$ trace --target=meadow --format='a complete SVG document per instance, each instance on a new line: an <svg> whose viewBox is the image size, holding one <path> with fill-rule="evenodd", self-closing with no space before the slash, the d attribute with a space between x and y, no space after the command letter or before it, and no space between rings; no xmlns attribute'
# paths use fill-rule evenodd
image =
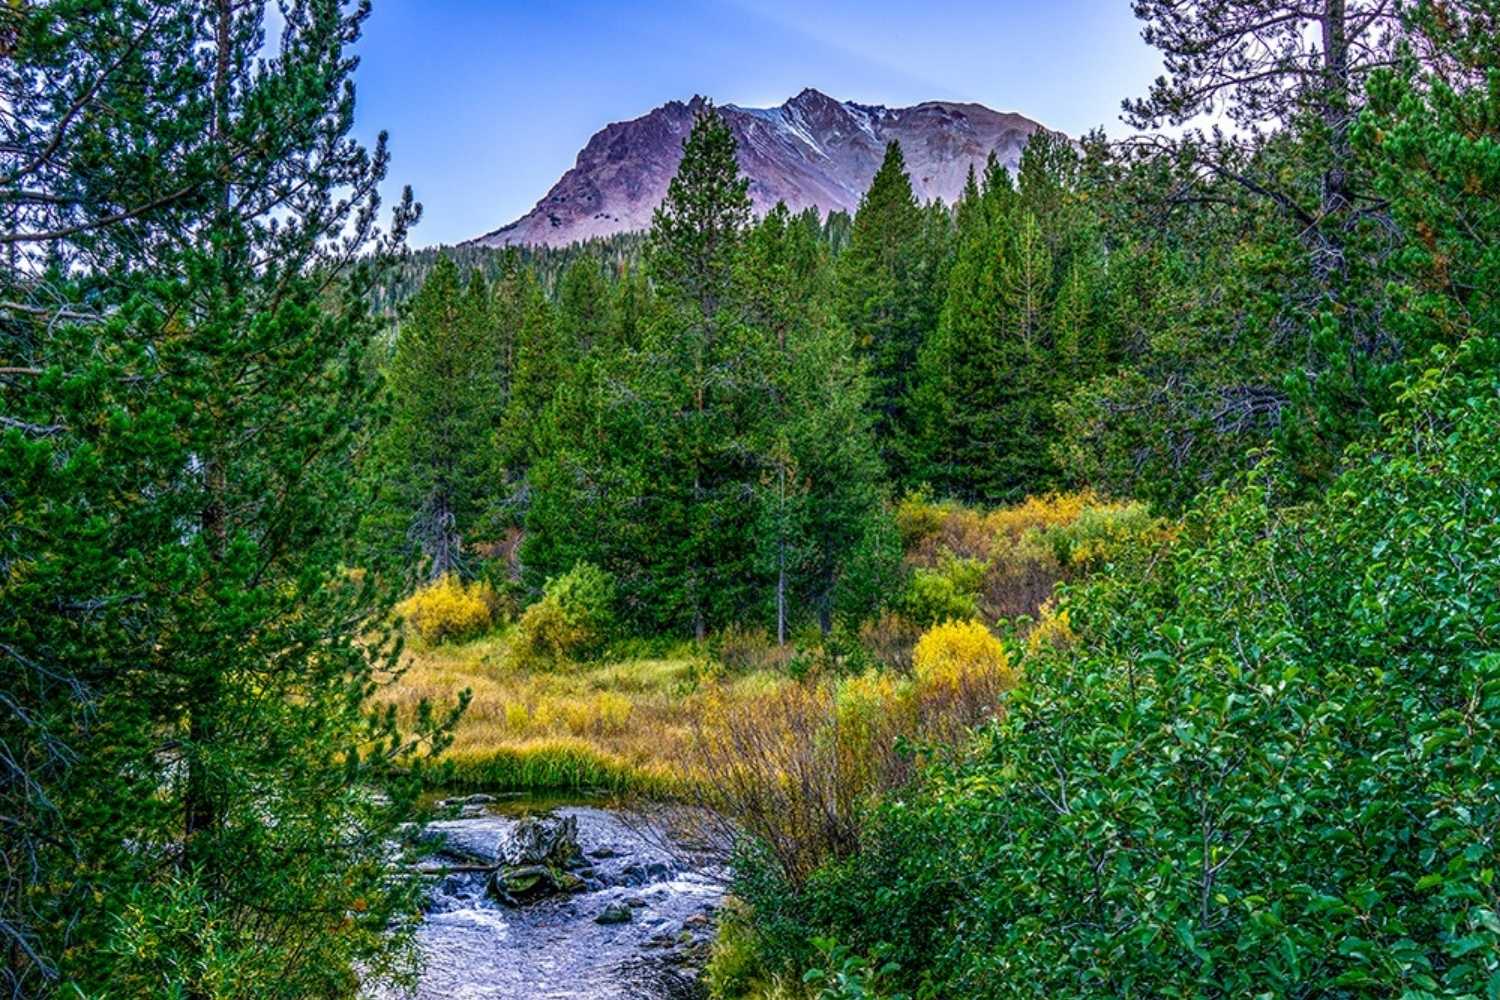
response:
<svg viewBox="0 0 1500 1000"><path fill-rule="evenodd" d="M449 645L429 645L414 639L404 659L404 674L388 696L404 716L413 715L423 698L438 704L452 703L467 688L472 697L446 756L453 786L489 790L596 790L666 794L677 788L712 686L714 698L749 704L790 681L783 672L756 668L732 678L714 677L716 663L687 644L662 650L660 655L632 657L623 649L596 662L540 671L515 664L509 654L518 634L513 624L479 638Z"/></svg>
<svg viewBox="0 0 1500 1000"><path fill-rule="evenodd" d="M828 812L849 819L860 799L909 780L914 762L894 749L897 738L915 736L956 746L968 727L998 712L1028 643L1066 639L1069 627L1047 603L1058 583L1090 573L1123 549L1166 543L1171 533L1139 507L1078 493L1041 497L988 511L913 495L893 507L893 517L902 541L904 590L883 614L852 629L804 629L779 646L766 630L730 628L700 642L611 636L579 646L587 611L567 607L590 587L565 586L544 595L518 616L489 611L494 599L488 585L437 584L419 592L430 605L410 605L401 677L382 696L404 722L416 718L421 703L451 704L466 690L471 698L444 758L443 781L457 788L490 791L605 791L667 796L699 795L704 783L739 798L730 811ZM844 833L801 830L807 851L818 854ZM768 788L784 798L776 803L751 802Z"/></svg>

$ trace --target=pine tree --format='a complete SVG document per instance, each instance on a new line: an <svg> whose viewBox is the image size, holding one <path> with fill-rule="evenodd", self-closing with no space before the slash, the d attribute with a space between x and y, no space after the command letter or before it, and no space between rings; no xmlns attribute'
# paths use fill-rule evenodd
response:
<svg viewBox="0 0 1500 1000"><path fill-rule="evenodd" d="M350 48L366 12L330 3L287 4L286 27L273 51L263 50L264 5L206 1L148 5L92 2L9 5L0 17L5 43L2 189L12 213L0 349L4 418L0 426L0 489L8 527L1 538L0 741L4 743L0 973L16 995L291 997L342 995L362 976L375 985L398 973L418 884L388 864L416 794L413 782L392 780L390 763L411 746L367 706L390 647L379 632L390 594L348 572L351 534L363 497L353 473L368 445L374 266L388 259L415 210L403 199L389 240L375 230L376 190L388 163L383 138L373 151L354 143Z"/></svg>
<svg viewBox="0 0 1500 1000"><path fill-rule="evenodd" d="M689 321L710 340L720 307L728 292L735 255L750 217L747 179L740 174L733 133L711 104L706 104L683 146L683 157L662 204L655 210L646 248L647 267L665 297L696 312Z"/></svg>
<svg viewBox="0 0 1500 1000"><path fill-rule="evenodd" d="M867 407L868 387L848 333L834 318L831 270L815 213L792 216L780 203L749 234L736 269L736 300L741 320L762 337L772 385L755 446L761 460L761 564L774 589L774 621L778 642L785 642L789 623L812 617L827 631L839 604L843 574L876 524L881 512L880 470Z"/></svg>
<svg viewBox="0 0 1500 1000"><path fill-rule="evenodd" d="M872 401L877 439L889 476L898 483L909 478L907 457L912 429L908 408L911 375L920 343L935 324L937 297L930 259L921 252L922 214L913 193L900 145L893 141L887 147L883 161L854 218L849 246L840 256L840 319L852 332L860 355L867 361L872 381Z"/></svg>
<svg viewBox="0 0 1500 1000"><path fill-rule="evenodd" d="M560 339L567 344L570 355L580 359L597 350L604 351L613 348L612 340L620 329L620 324L615 314L612 290L599 260L591 256L582 256L568 267L560 281L557 297L557 319Z"/></svg>
<svg viewBox="0 0 1500 1000"><path fill-rule="evenodd" d="M1072 194L1072 152L1044 140L1023 154L1022 190L1016 191L1004 171L988 171L979 206L960 203L957 257L949 275L946 301L936 329L921 347L913 399L920 443L920 474L946 494L974 502L996 503L1057 487L1061 483L1056 454L1060 445L1054 409L1076 386L1101 371L1110 341L1093 311L1099 284L1097 234ZM1031 206L1050 206L1050 222L1044 228Z"/></svg>
<svg viewBox="0 0 1500 1000"><path fill-rule="evenodd" d="M501 427L496 440L496 452L505 477L519 481L541 454L541 437L546 409L560 385L576 363L577 353L569 338L560 328L556 311L533 274L529 270L519 278L513 315L519 324L512 336L515 347L515 358Z"/></svg>
<svg viewBox="0 0 1500 1000"><path fill-rule="evenodd" d="M489 484L486 455L498 418L501 398L495 383L498 367L494 354L498 342L491 322L493 301L487 286L476 271L465 288L453 260L442 256L405 312L387 374L394 413L383 446L383 472L390 478L409 538L425 560L430 579L469 571L464 555L464 541L485 509Z"/></svg>
<svg viewBox="0 0 1500 1000"><path fill-rule="evenodd" d="M734 135L712 106L707 106L684 143L684 156L662 204L656 211L647 245L647 266L671 312L649 335L646 350L651 362L648 392L661 422L661 458L654 471L668 507L662 512L684 528L668 556L681 562L682 604L696 637L703 638L717 607L739 605L750 555L749 514L744 508L745 487L754 480L754 461L741 439L761 385L756 358L741 351L741 329L720 313L731 291L732 270L750 215L748 180L739 173Z"/></svg>

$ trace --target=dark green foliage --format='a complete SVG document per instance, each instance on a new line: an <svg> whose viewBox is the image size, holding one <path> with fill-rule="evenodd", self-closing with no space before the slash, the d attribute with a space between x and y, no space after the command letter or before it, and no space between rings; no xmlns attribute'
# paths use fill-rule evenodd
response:
<svg viewBox="0 0 1500 1000"><path fill-rule="evenodd" d="M560 326L555 310L530 272L526 271L517 276L509 290L511 297L507 303L513 322L514 365L509 374L503 422L494 443L497 460L507 475L522 475L540 455L545 426L542 418L545 409L577 363L578 352L568 333Z"/></svg>
<svg viewBox="0 0 1500 1000"><path fill-rule="evenodd" d="M990 505L1059 487L1062 477L1054 456L1064 441L1053 412L1056 404L1086 380L1104 371L1111 349L1104 275L1105 252L1076 184L1077 157L1066 145L1044 133L1031 140L1023 156L1018 193L1006 173L992 163L982 190L971 175L964 201L957 206L957 248L941 316L919 352L912 402L917 435L918 475L944 494Z"/></svg>
<svg viewBox="0 0 1500 1000"><path fill-rule="evenodd" d="M1492 340L1478 337L1406 385L1401 413L1384 439L1349 455L1350 468L1314 505L1283 507L1284 486L1267 472L1206 498L1173 560L1141 579L1106 579L1071 594L1068 607L1082 646L1031 656L1004 722L984 734L971 761L933 773L920 799L883 808L860 856L825 870L798 901L782 898L771 911L795 915L784 932L768 917L767 946L787 950L808 927L829 929L858 948L889 941L914 984L942 996L1123 996L1366 995L1482 996L1500 967L1500 931L1491 884L1500 772L1491 748L1500 724L1500 655L1492 631L1500 616L1500 469L1492 443L1500 424L1500 369ZM767 907L778 890L749 880L744 890Z"/></svg>
<svg viewBox="0 0 1500 1000"><path fill-rule="evenodd" d="M405 306L386 378L391 398L392 418L381 443L379 477L390 502L401 514L393 527L425 563L430 580L470 570L462 545L483 514L490 486L487 454L502 411L502 372L493 298L481 274L473 273L466 288L453 261L440 257L418 294Z"/></svg>
<svg viewBox="0 0 1500 1000"><path fill-rule="evenodd" d="M725 303L736 253L750 218L748 179L740 175L733 133L710 105L701 115L683 146L683 157L662 204L656 209L646 246L647 267L662 293L686 312L696 313L682 317L686 323L701 327L709 340L721 306Z"/></svg>
<svg viewBox="0 0 1500 1000"><path fill-rule="evenodd" d="M629 232L590 240L560 248L521 246L498 248L469 243L416 250L411 252L377 284L372 299L378 311L393 316L399 305L416 292L439 257L448 256L464 271L480 271L490 283L517 270L531 271L549 295L555 295L567 270L579 259L595 260L613 277L637 267L641 261L645 233Z"/></svg>
<svg viewBox="0 0 1500 1000"><path fill-rule="evenodd" d="M403 925L420 888L388 865L414 807L415 784L388 780L390 765L414 746L367 702L395 647L379 629L392 595L346 568L352 531L366 498L353 471L370 444L371 344L379 331L365 306L379 266L399 245L415 207L403 200L388 237L375 230L376 188L386 170L384 139L371 151L354 142L350 52L366 10L323 2L285 3L286 33L263 50L263 5L91 3L8 4L0 17L5 102L3 188L10 210L0 320L0 568L0 743L7 747L0 770L0 977L14 996L341 997L354 992L356 972L381 982L409 972L410 938ZM425 713L421 736L443 741Z"/></svg>
<svg viewBox="0 0 1500 1000"><path fill-rule="evenodd" d="M696 636L728 623L785 624L811 617L828 626L837 607L854 598L842 588L845 569L860 551L880 551L867 536L881 514L877 463L871 450L862 371L832 313L828 255L815 217L778 210L752 228L731 135L715 115L707 114L687 139L683 165L646 245L655 293L627 281L616 316L622 330L609 351L594 350L554 399L545 417L549 446L530 479L525 564L537 582L584 559L608 569L619 583L622 611L638 629L692 630Z"/></svg>
<svg viewBox="0 0 1500 1000"><path fill-rule="evenodd" d="M948 250L944 240L936 238L914 196L899 143L889 143L885 156L853 220L848 247L839 255L838 295L839 317L852 333L859 356L866 360L872 382L871 397L877 442L889 476L895 484L907 484L913 432L908 400L919 347L926 333L934 327L942 292L939 279Z"/></svg>
<svg viewBox="0 0 1500 1000"><path fill-rule="evenodd" d="M779 204L748 235L736 272L736 297L741 322L767 341L771 354L769 407L757 443L762 465L759 486L763 511L759 534L762 571L776 575L776 635L785 642L788 619L812 613L826 633L837 611L858 615L869 606L844 587L844 575L854 553L867 548L882 519L881 468L873 446L866 380L849 335L833 316L831 276L814 213L793 217Z"/></svg>

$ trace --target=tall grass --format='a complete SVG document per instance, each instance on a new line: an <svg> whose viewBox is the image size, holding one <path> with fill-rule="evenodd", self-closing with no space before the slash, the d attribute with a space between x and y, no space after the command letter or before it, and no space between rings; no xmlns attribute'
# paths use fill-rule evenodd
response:
<svg viewBox="0 0 1500 1000"><path fill-rule="evenodd" d="M471 701L445 757L452 782L467 789L494 791L599 790L657 795L676 793L691 772L693 731L709 697L739 703L755 699L791 680L766 671L750 671L722 684L705 680L714 673L700 657L635 659L576 666L565 671L520 669L507 652L514 630L461 644L427 645L417 641L406 655L402 677L383 697L403 719L416 717L421 702L450 703L463 689L471 691ZM657 652L665 647L649 645L641 651Z"/></svg>
<svg viewBox="0 0 1500 1000"><path fill-rule="evenodd" d="M681 777L661 764L632 762L579 738L547 737L481 750L470 750L448 754L445 782L460 789L496 791L600 791L668 797L680 791Z"/></svg>

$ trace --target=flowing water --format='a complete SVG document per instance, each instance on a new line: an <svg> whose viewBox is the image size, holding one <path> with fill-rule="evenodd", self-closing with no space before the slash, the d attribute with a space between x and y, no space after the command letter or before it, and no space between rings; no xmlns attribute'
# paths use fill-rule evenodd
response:
<svg viewBox="0 0 1500 1000"><path fill-rule="evenodd" d="M622 998L673 1000L704 996L697 979L713 933L713 916L722 898L722 870L687 848L682 839L665 831L666 824L587 804L471 803L460 818L433 822L428 831L443 838L443 848L434 861L478 867L497 862L499 846L522 816L540 814L557 819L574 817L583 856L574 869L584 887L516 908L500 903L486 890L490 876L486 871L456 872L433 877L424 921L418 935L426 966L415 997L421 1000L612 1000ZM595 918L613 905L616 919L628 911L629 920L600 924Z"/></svg>

